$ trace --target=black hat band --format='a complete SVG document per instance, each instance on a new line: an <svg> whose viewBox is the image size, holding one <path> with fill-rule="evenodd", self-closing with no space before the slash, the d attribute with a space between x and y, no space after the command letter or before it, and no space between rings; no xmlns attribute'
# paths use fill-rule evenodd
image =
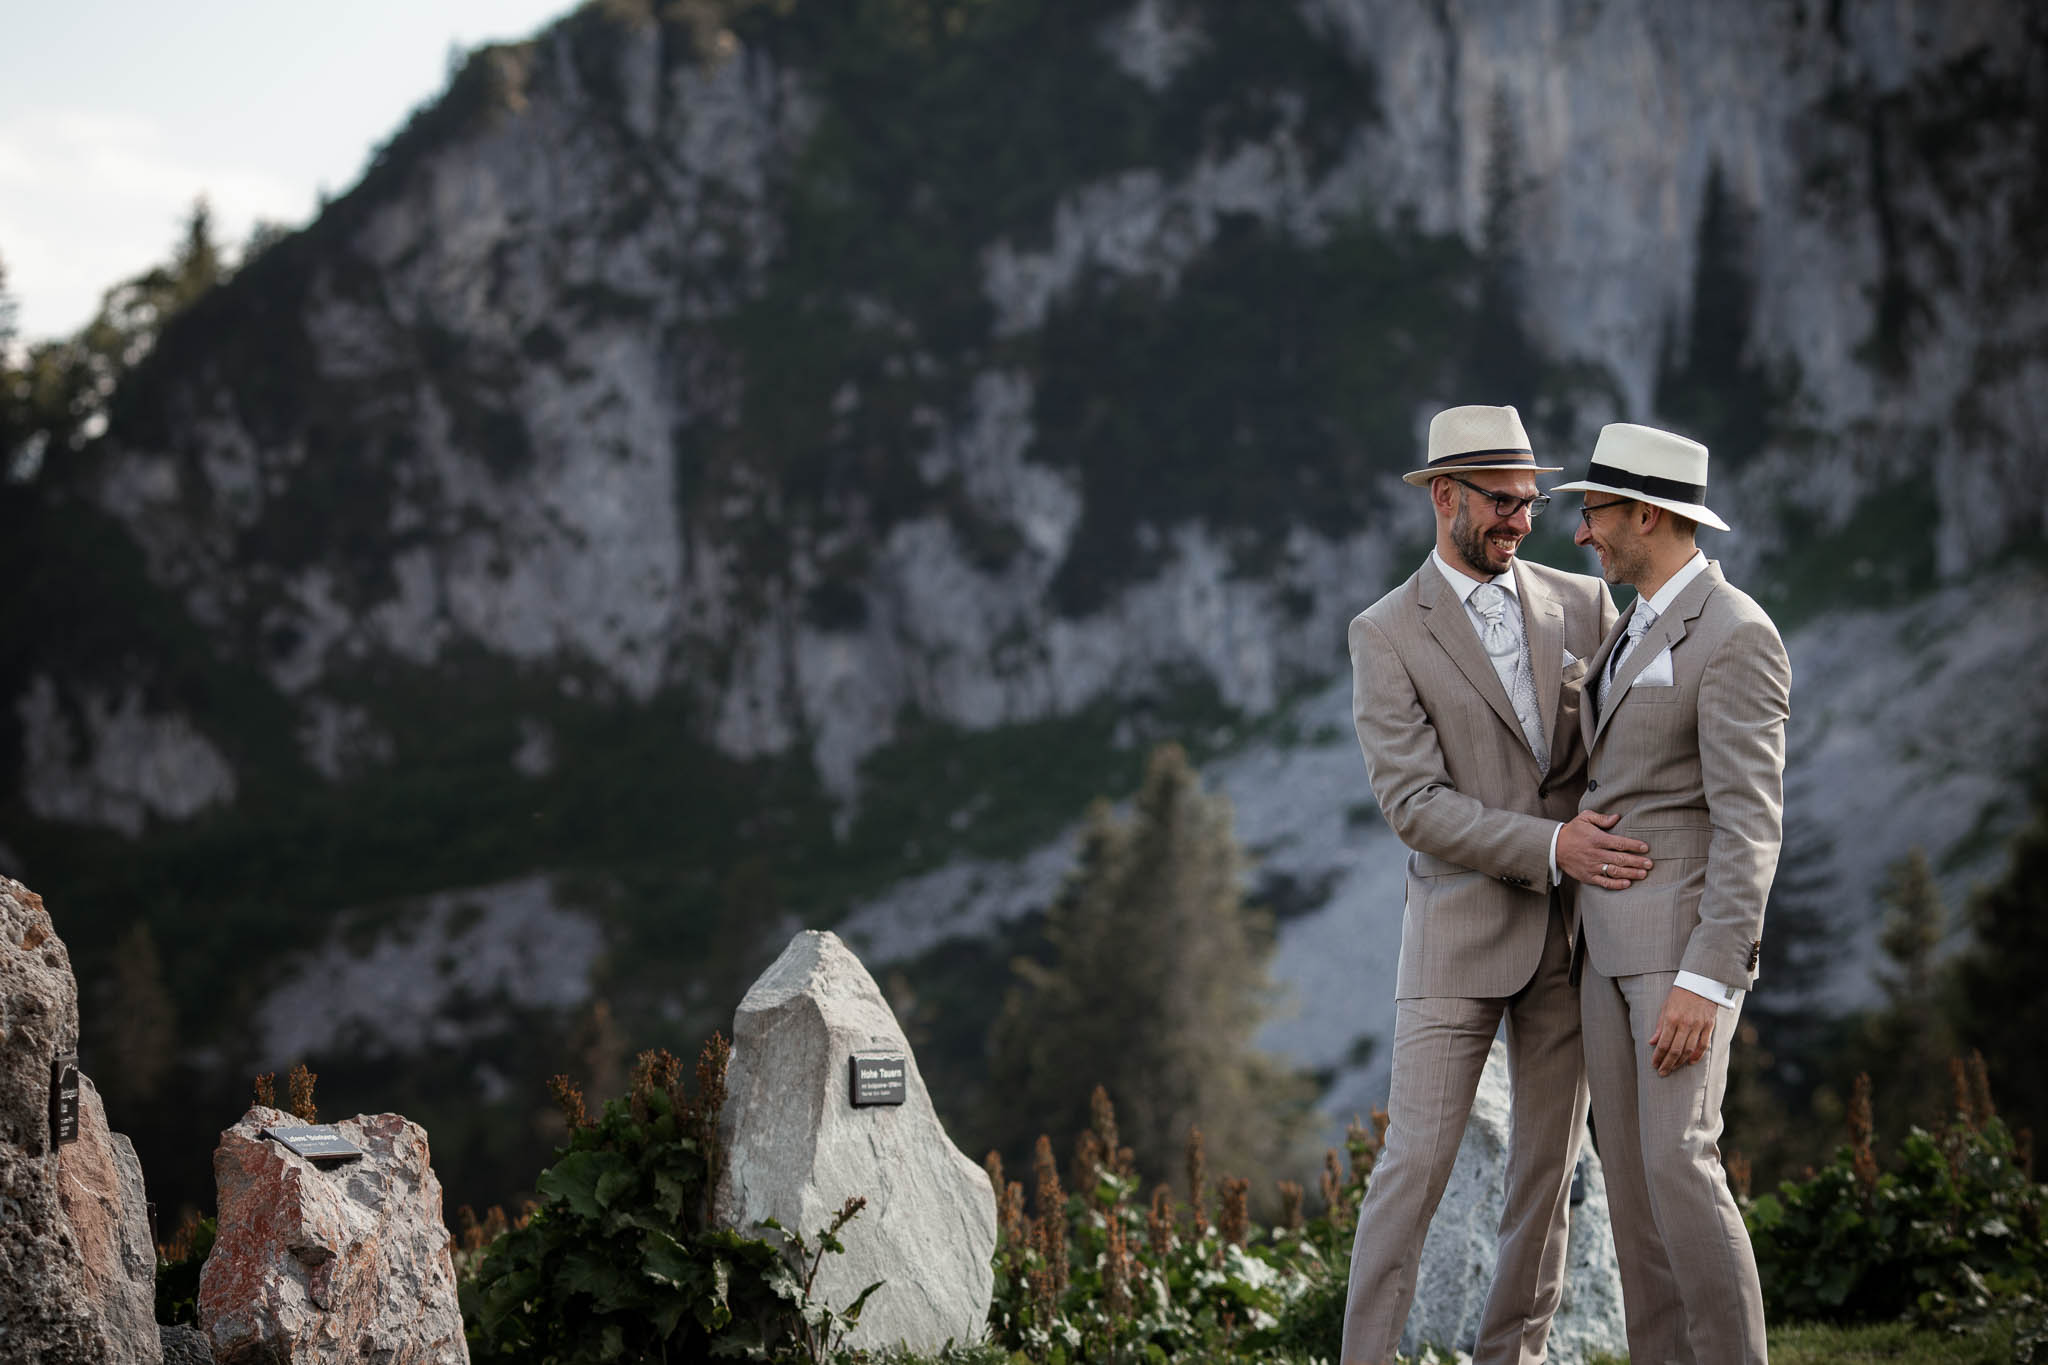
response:
<svg viewBox="0 0 2048 1365"><path fill-rule="evenodd" d="M1586 480L1624 488L1671 500L1704 505L1707 490L1705 484L1692 484L1672 479L1641 473L1593 462L1589 467Z"/></svg>

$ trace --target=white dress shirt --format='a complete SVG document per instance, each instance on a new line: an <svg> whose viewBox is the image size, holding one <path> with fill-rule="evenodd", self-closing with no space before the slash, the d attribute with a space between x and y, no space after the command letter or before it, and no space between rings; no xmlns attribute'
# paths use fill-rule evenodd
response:
<svg viewBox="0 0 2048 1365"><path fill-rule="evenodd" d="M1514 576L1511 570L1484 581L1453 569L1433 547L1429 557L1465 608L1468 620L1483 641L1486 621L1470 601L1471 593L1484 582L1491 582L1501 587L1514 602L1516 612L1521 610ZM1513 675L1517 660L1513 658L1496 658L1489 655L1490 661L1505 690L1513 696ZM1549 854L1550 873L1553 887L1562 881L1557 861L1557 844L1562 828L1560 824L1553 832ZM1522 634L1525 650L1529 649L1525 622ZM1550 718L1542 718L1545 723L1545 736L1549 737ZM1537 665L1532 656L1531 663L1532 674Z"/></svg>
<svg viewBox="0 0 2048 1365"><path fill-rule="evenodd" d="M1646 601L1660 620L1682 593L1708 566L1703 551L1696 550L1694 555ZM1726 1008L1733 1007L1743 996L1742 990L1697 973L1682 970L1677 973L1674 984ZM1668 646L1648 663L1632 682L1631 686L1674 685ZM1619 699L1611 696L1608 704L1613 705Z"/></svg>

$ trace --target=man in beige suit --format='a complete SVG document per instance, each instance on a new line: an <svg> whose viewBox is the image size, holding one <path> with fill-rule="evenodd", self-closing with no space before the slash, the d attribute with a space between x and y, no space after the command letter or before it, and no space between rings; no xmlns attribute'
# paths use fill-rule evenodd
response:
<svg viewBox="0 0 2048 1365"><path fill-rule="evenodd" d="M1745 1226L1728 1189L1717 1147L1731 1040L1758 962L1764 910L1779 854L1790 668L1784 644L1768 616L1694 547L1695 524L1729 529L1705 504L1708 450L1680 436L1626 423L1602 430L1586 480L1559 488L1585 494L1576 541L1597 551L1608 583L1632 583L1639 596L1592 657L1581 726L1589 761L1585 802L1621 816L1616 829L1646 841L1656 867L1649 877L1620 888L1588 886L1578 896L1584 1042L1622 1280L1631 1361L1721 1365L1767 1360L1760 1284Z"/></svg>
<svg viewBox="0 0 2048 1365"><path fill-rule="evenodd" d="M1359 1214L1345 1315L1343 1365L1381 1365L1393 1358L1413 1300L1419 1251L1453 1165L1488 1050L1504 1018L1512 1083L1512 1141L1497 1264L1473 1356L1478 1365L1539 1363L1562 1290L1570 1184L1587 1105L1577 994L1570 982L1571 909L1559 873L1619 891L1650 871L1641 842L1607 832L1612 819L1579 809L1584 761L1577 716L1586 662L1617 614L1600 581L1519 561L1516 550L1542 506L1530 442L1513 407L1468 406L1440 412L1429 428L1428 464L1404 478L1429 489L1436 522L1436 548L1413 576L1350 623L1356 726L1374 793L1389 825L1409 848L1387 1135Z"/></svg>

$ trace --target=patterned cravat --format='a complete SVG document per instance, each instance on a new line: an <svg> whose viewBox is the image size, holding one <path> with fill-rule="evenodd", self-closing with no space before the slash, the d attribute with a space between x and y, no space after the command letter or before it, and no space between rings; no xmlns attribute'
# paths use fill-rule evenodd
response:
<svg viewBox="0 0 2048 1365"><path fill-rule="evenodd" d="M1608 702L1608 695L1614 679L1618 677L1622 664L1655 622L1658 614L1646 602L1639 600L1626 627L1624 640L1616 648L1600 681L1599 696L1599 708L1604 712Z"/></svg>
<svg viewBox="0 0 2048 1365"><path fill-rule="evenodd" d="M1523 633L1521 615L1505 590L1495 583L1483 583L1473 590L1468 600L1485 622L1481 635L1482 644L1500 672L1499 662L1512 660L1511 681L1507 689L1518 720L1542 774L1547 775L1549 761L1527 646Z"/></svg>

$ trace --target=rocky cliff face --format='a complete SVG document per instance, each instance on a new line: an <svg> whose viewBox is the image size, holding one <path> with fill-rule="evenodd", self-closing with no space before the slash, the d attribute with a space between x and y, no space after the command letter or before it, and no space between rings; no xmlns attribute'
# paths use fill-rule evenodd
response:
<svg viewBox="0 0 2048 1365"><path fill-rule="evenodd" d="M829 853L828 827L921 869L1008 814L974 766L1010 732L1084 770L1088 717L1182 705L1256 717L1342 672L1342 622L1406 571L1428 523L1398 483L1438 405L1516 400L1561 464L1581 459L1602 420L1662 419L1715 445L1715 504L1739 530L1711 549L1821 651L1833 611L1899 612L2041 540L2038 395L2048 391L2042 152L2048 33L2024 4L1671 5L1307 0L1297 7L1141 0L1105 17L1097 5L934 5L932 18L834 18L758 5L587 6L527 44L480 52L347 196L170 325L88 458L50 474L52 539L77 547L90 642L38 645L9 667L19 858L73 866L107 921L136 915L136 890L101 871L135 842L150 869L334 844L349 874L217 874L194 899L310 912L265 944L308 946L330 910L479 886L566 913L534 876L656 866L686 889L644 911L649 922L716 914L761 926L879 892L878 862ZM629 944L671 940L631 924L617 885L578 893ZM1914 641L1898 636L1873 674L1912 687ZM1022 857L1062 816L981 848ZM1986 756L1994 806L2025 756ZM431 1011L440 982L470 978L445 966L413 973ZM1815 805L1845 821L1860 807L1817 783Z"/></svg>
<svg viewBox="0 0 2048 1365"><path fill-rule="evenodd" d="M1228 229L1248 224L1306 252L1358 214L1482 247L1504 186L1523 324L1543 353L1605 376L1562 433L1657 412L1658 367L1685 338L1710 171L1748 216L1754 353L1797 370L1801 403L1736 501L1751 556L1772 548L1776 504L1811 488L1825 516L1873 485L1920 475L1934 489L1943 570L1961 573L2040 525L2040 507L2010 507L1989 535L1972 509L2012 469L2039 382L2042 297L2027 260L2040 47L2021 6L1745 6L1708 12L1644 5L1430 6L1322 0L1300 11L1301 43L1354 88L1318 102L1289 88L1327 70L1237 66L1271 104L1262 123L1211 130L1173 161L1040 186L1044 209L995 219L988 237L953 244L975 271L944 282L986 303L948 354L880 279L847 278L828 300L784 297L821 111L839 91L804 68L801 35L745 23L708 41L650 19L578 18L525 47L484 54L446 99L446 123L401 140L326 230L221 305L236 342L167 358L149 377L148 419L117 427L94 491L198 623L239 641L296 711L305 760L326 775L397 760L373 707L342 705L328 689L367 656L431 667L455 648L562 668L636 699L685 690L717 747L740 756L805 747L840 797L906 706L974 729L1065 711L1190 670L1251 711L1332 667L1333 626L1391 574L1389 545L1413 524L1301 529L1260 573L1242 573L1217 519L1100 508L1048 440L1038 350L1056 313L1106 286L1140 281L1161 307ZM806 311L845 310L893 368L939 375L885 432L887 475L807 481L725 446L762 434L744 410L784 385L749 364L788 359L719 325L753 306L761 328L801 330ZM184 718L139 710L133 695L78 689L86 736L67 732L42 675L18 701L38 814L138 826L140 808L173 820L235 795L233 769ZM1203 7L1150 0L1095 32L1092 59L1160 105L1221 40ZM1048 592L1091 514L1146 548L1147 571L1101 587L1091 610L1064 610ZM827 451L855 446L868 392L852 351L821 412L802 413ZM874 484L894 482L945 507L878 516ZM1440 375L1393 399L1409 419L1457 396ZM1366 450L1360 463L1384 475L1414 453L1398 438ZM294 391L272 405L276 348L289 348ZM1864 346L1897 347L1902 373L1857 359Z"/></svg>

